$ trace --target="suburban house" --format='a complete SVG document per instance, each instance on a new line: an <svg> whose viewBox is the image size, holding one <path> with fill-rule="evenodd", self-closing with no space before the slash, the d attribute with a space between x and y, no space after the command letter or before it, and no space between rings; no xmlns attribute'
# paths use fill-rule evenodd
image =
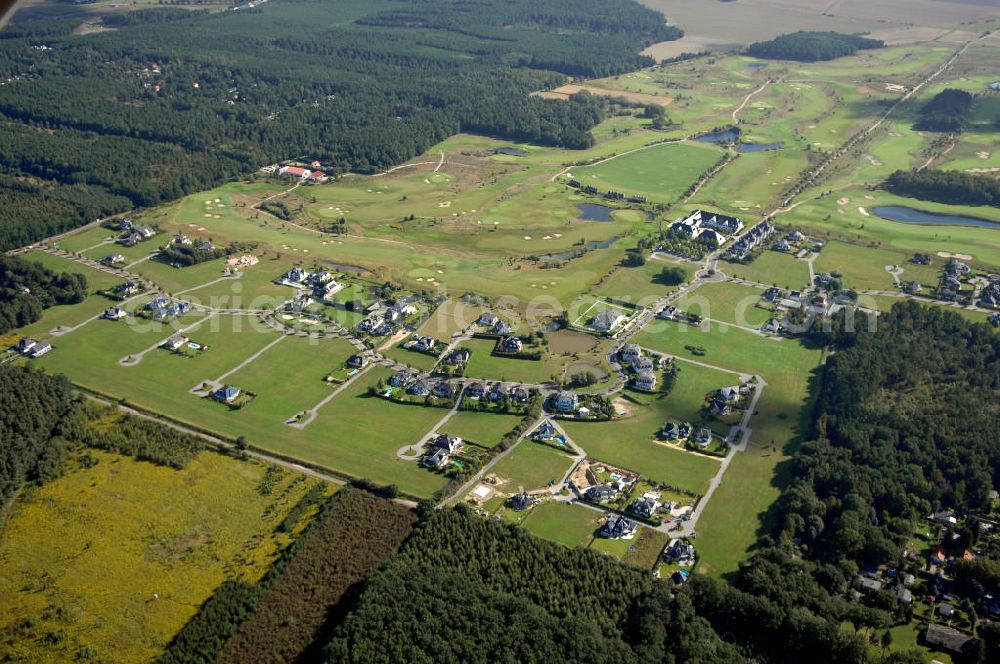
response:
<svg viewBox="0 0 1000 664"><path fill-rule="evenodd" d="M745 234L732 246L728 252L728 256L737 260L743 259L759 246L770 236L773 231L773 226L767 221L763 221L753 227Z"/></svg>
<svg viewBox="0 0 1000 664"><path fill-rule="evenodd" d="M466 394L468 397L477 399L482 397L485 393L485 385L481 382L476 381L468 384L466 388Z"/></svg>
<svg viewBox="0 0 1000 664"><path fill-rule="evenodd" d="M545 441L553 439L557 434L555 427L550 420L546 419L536 429L532 434L532 438L537 441Z"/></svg>
<svg viewBox="0 0 1000 664"><path fill-rule="evenodd" d="M584 493L584 497L588 500L595 503L603 504L615 499L619 495L619 490L617 484L597 484L587 488Z"/></svg>
<svg viewBox="0 0 1000 664"><path fill-rule="evenodd" d="M103 318L116 321L126 317L127 313L122 309L118 307L111 307L106 310L102 316Z"/></svg>
<svg viewBox="0 0 1000 664"><path fill-rule="evenodd" d="M125 297L130 296L139 292L139 285L133 282L129 281L115 287L113 290L114 294L120 297Z"/></svg>
<svg viewBox="0 0 1000 664"><path fill-rule="evenodd" d="M525 491L512 497L508 502L511 508L517 511L523 511L529 509L533 506L540 503L541 499L532 496Z"/></svg>
<svg viewBox="0 0 1000 664"><path fill-rule="evenodd" d="M976 646L976 639L969 635L947 626L934 623L929 623L925 635L925 641L928 646L939 647L957 653L966 653L974 650Z"/></svg>
<svg viewBox="0 0 1000 664"><path fill-rule="evenodd" d="M358 369L363 368L369 363L369 359L367 356L360 354L354 354L349 357L347 361L347 365L352 368Z"/></svg>
<svg viewBox="0 0 1000 664"><path fill-rule="evenodd" d="M675 320L682 312L676 307L671 305L667 305L656 314L657 318L665 320Z"/></svg>
<svg viewBox="0 0 1000 664"><path fill-rule="evenodd" d="M157 296L144 306L146 310L153 311L167 307L170 303L169 299L163 296Z"/></svg>
<svg viewBox="0 0 1000 664"><path fill-rule="evenodd" d="M780 239L773 247L775 251L786 252L790 250L791 246L788 241L784 239Z"/></svg>
<svg viewBox="0 0 1000 664"><path fill-rule="evenodd" d="M904 586L899 586L896 592L897 600L901 603L905 605L911 605L913 601L913 596L912 591Z"/></svg>
<svg viewBox="0 0 1000 664"><path fill-rule="evenodd" d="M591 327L605 334L610 334L626 320L626 317L621 313L611 309L604 309L591 318L589 323Z"/></svg>
<svg viewBox="0 0 1000 664"><path fill-rule="evenodd" d="M467 349L463 349L459 348L449 353L444 359L444 363L451 366L463 366L468 362L471 356L471 352Z"/></svg>
<svg viewBox="0 0 1000 664"><path fill-rule="evenodd" d="M101 260L101 263L110 266L116 265L125 262L125 257L121 254L113 254L108 256L107 256Z"/></svg>
<svg viewBox="0 0 1000 664"><path fill-rule="evenodd" d="M530 397L528 389L523 386L518 385L510 389L510 396L512 400L518 403L526 403Z"/></svg>
<svg viewBox="0 0 1000 664"><path fill-rule="evenodd" d="M669 563L674 563L683 566L689 566L695 563L696 553L694 546L686 543L679 539L672 539L668 544L663 554L664 560Z"/></svg>
<svg viewBox="0 0 1000 664"><path fill-rule="evenodd" d="M240 396L241 392L240 388L227 385L217 390L213 393L213 397L217 400L224 403L231 403L237 399Z"/></svg>
<svg viewBox="0 0 1000 664"><path fill-rule="evenodd" d="M633 363L642 356L641 349L637 344L631 343L625 343L622 347L618 354L621 361L626 362Z"/></svg>
<svg viewBox="0 0 1000 664"><path fill-rule="evenodd" d="M512 334L513 328L508 324L502 320L498 319L493 326L493 332L498 335L507 335Z"/></svg>
<svg viewBox="0 0 1000 664"><path fill-rule="evenodd" d="M489 400L496 403L502 402L506 400L507 396L502 383L497 382L490 385L486 395Z"/></svg>
<svg viewBox="0 0 1000 664"><path fill-rule="evenodd" d="M487 312L482 313L477 322L478 325L483 327L492 328L499 322L500 318L491 312L487 311Z"/></svg>
<svg viewBox="0 0 1000 664"><path fill-rule="evenodd" d="M883 584L880 580L859 575L856 580L855 585L857 589L864 593L876 593L882 590Z"/></svg>
<svg viewBox="0 0 1000 664"><path fill-rule="evenodd" d="M957 525L958 521L953 510L945 510L930 514L927 518L938 525L949 527Z"/></svg>
<svg viewBox="0 0 1000 664"><path fill-rule="evenodd" d="M437 343L434 338L427 336L415 336L410 343L410 347L415 351L426 352L434 349Z"/></svg>
<svg viewBox="0 0 1000 664"><path fill-rule="evenodd" d="M404 387L414 380L414 374L408 371L398 371L389 378L389 385L393 387Z"/></svg>
<svg viewBox="0 0 1000 664"><path fill-rule="evenodd" d="M433 387L433 393L435 397L447 399L454 397L455 391L452 385L446 381L440 381Z"/></svg>
<svg viewBox="0 0 1000 664"><path fill-rule="evenodd" d="M301 286L302 282L306 280L310 274L300 267L299 266L295 266L287 272L280 278L276 282L281 285Z"/></svg>
<svg viewBox="0 0 1000 664"><path fill-rule="evenodd" d="M787 239L792 242L801 242L805 240L805 235L798 230L793 230L787 235Z"/></svg>
<svg viewBox="0 0 1000 664"><path fill-rule="evenodd" d="M660 506L658 494L647 492L633 502L629 509L636 514L645 518L652 518L656 513Z"/></svg>
<svg viewBox="0 0 1000 664"><path fill-rule="evenodd" d="M371 332L384 324L386 320L379 314L372 314L360 321L357 327L361 332Z"/></svg>
<svg viewBox="0 0 1000 664"><path fill-rule="evenodd" d="M326 178L326 174L322 172L294 166L284 166L278 169L278 174L286 176L299 178L303 180L318 181Z"/></svg>
<svg viewBox="0 0 1000 664"><path fill-rule="evenodd" d="M194 243L187 235L179 234L175 235L171 242L172 245L190 246Z"/></svg>
<svg viewBox="0 0 1000 664"><path fill-rule="evenodd" d="M415 381L407 388L407 392L412 395L419 396L426 396L430 394L430 387L428 381L422 378Z"/></svg>
<svg viewBox="0 0 1000 664"><path fill-rule="evenodd" d="M156 235L156 231L151 226L147 225L141 225L135 230L141 237L144 240L150 239Z"/></svg>
<svg viewBox="0 0 1000 664"><path fill-rule="evenodd" d="M778 301L781 297L782 292L779 288L775 287L769 287L765 292L763 298L768 302L774 302Z"/></svg>
<svg viewBox="0 0 1000 664"><path fill-rule="evenodd" d="M668 422L663 429L661 433L662 437L668 440L683 440L689 437L691 433L691 425L686 422L682 422L678 423L674 422Z"/></svg>
<svg viewBox="0 0 1000 664"><path fill-rule="evenodd" d="M632 370L636 372L649 371L653 371L654 365L653 360L645 356L639 356L632 364Z"/></svg>
<svg viewBox="0 0 1000 664"><path fill-rule="evenodd" d="M38 342L36 340L28 338L22 338L15 344L14 349L19 353L23 354L27 354L36 346Z"/></svg>
<svg viewBox="0 0 1000 664"><path fill-rule="evenodd" d="M520 353L523 347L523 342L519 337L513 336L506 337L501 340L498 350L503 353Z"/></svg>
<svg viewBox="0 0 1000 664"><path fill-rule="evenodd" d="M700 447L706 448L710 445L712 438L712 433L710 429L706 427L700 427L695 435L692 441Z"/></svg>
<svg viewBox="0 0 1000 664"><path fill-rule="evenodd" d="M718 398L727 403L732 403L738 401L741 395L741 391L739 386L722 387L718 392Z"/></svg>
<svg viewBox="0 0 1000 664"><path fill-rule="evenodd" d="M456 436L445 434L438 434L433 441L433 447L444 449L449 453L455 453L461 449L463 444L462 439Z"/></svg>
<svg viewBox="0 0 1000 664"><path fill-rule="evenodd" d="M599 532L599 536L611 539L629 539L633 537L637 530L637 525L633 522L625 517L617 515L611 515L608 519L602 526Z"/></svg>
<svg viewBox="0 0 1000 664"><path fill-rule="evenodd" d="M28 355L32 358L37 358L51 351L52 347L50 343L45 341L37 342L28 352Z"/></svg>
<svg viewBox="0 0 1000 664"><path fill-rule="evenodd" d="M161 344L161 347L173 351L177 350L189 341L188 338L179 334L176 334L171 336Z"/></svg>
<svg viewBox="0 0 1000 664"><path fill-rule="evenodd" d="M450 458L446 450L437 447L434 452L427 456L422 462L425 467L439 469L447 465Z"/></svg>
<svg viewBox="0 0 1000 664"><path fill-rule="evenodd" d="M649 391L655 390L656 384L656 376L653 371L645 370L639 372L634 379L634 386L639 389Z"/></svg>
<svg viewBox="0 0 1000 664"><path fill-rule="evenodd" d="M577 393L566 391L562 391L555 395L552 399L553 408L558 411L566 413L576 411L579 407L579 399Z"/></svg>

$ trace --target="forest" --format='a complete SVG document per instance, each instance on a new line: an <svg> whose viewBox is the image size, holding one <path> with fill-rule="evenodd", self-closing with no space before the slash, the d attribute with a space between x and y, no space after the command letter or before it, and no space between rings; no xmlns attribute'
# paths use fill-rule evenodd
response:
<svg viewBox="0 0 1000 664"><path fill-rule="evenodd" d="M649 43L678 38L682 32L633 0L556 0L541 7L528 0L423 0L406 3L375 1L284 0L236 12L179 14L177 8L146 9L116 20L115 30L78 37L62 23L24 22L0 37L0 78L14 79L0 90L0 249L21 245L112 213L168 201L249 173L266 164L303 155L320 160L328 173L373 173L409 159L456 132L470 131L541 144L583 149L594 141L589 131L603 116L605 102L581 94L565 102L528 96L530 92L563 83L567 76L606 76L653 63L639 52ZM43 39L48 50L30 48Z"/></svg>
<svg viewBox="0 0 1000 664"><path fill-rule="evenodd" d="M686 586L677 587L587 549L571 549L534 537L519 527L485 520L460 507L453 510L430 510L398 553L369 580L357 606L338 627L325 650L328 662L486 661L707 662L771 661L776 662L833 661L867 662L866 647L858 637L805 609L781 607L767 599L754 597L712 579L695 575Z"/></svg>
<svg viewBox="0 0 1000 664"><path fill-rule="evenodd" d="M783 35L768 41L752 43L747 50L747 54L757 58L792 60L806 62L826 61L855 54L859 50L881 48L886 45L881 40L871 39L856 35L850 35L833 32L822 32L801 31Z"/></svg>
<svg viewBox="0 0 1000 664"><path fill-rule="evenodd" d="M896 563L927 513L950 508L962 513L986 509L1000 466L996 432L1000 426L1000 340L986 324L973 324L952 312L906 300L878 318L877 329L839 335L836 351L826 363L816 410L813 439L803 444L790 463L790 480L773 509L774 538L765 538L758 553L743 565L733 583L738 587L786 606L803 606L829 618L877 627L889 627L899 604L876 597L869 607L843 601L859 570L865 564Z"/></svg>
<svg viewBox="0 0 1000 664"><path fill-rule="evenodd" d="M392 554L409 534L417 518L412 510L363 490L343 489L324 504L319 514L281 556L261 582L255 585L235 580L224 582L173 640L160 660L160 664L266 661L279 662L316 661L319 653L313 651L325 642L324 634L338 622L359 593L362 582Z"/></svg>
<svg viewBox="0 0 1000 664"><path fill-rule="evenodd" d="M914 125L915 129L923 131L952 132L961 132L964 128L967 117L972 108L974 97L971 93L963 90L948 88L939 93L919 110L919 118Z"/></svg>
<svg viewBox="0 0 1000 664"><path fill-rule="evenodd" d="M35 262L27 261L18 257L0 255L0 334L35 322L41 318L44 309L57 304L75 304L82 301L88 294L86 277L82 274L56 273Z"/></svg>
<svg viewBox="0 0 1000 664"><path fill-rule="evenodd" d="M66 442L60 438L60 423L73 405L72 385L65 377L49 375L29 367L15 367L0 364L0 507L4 506L25 482L46 480L58 476L66 454Z"/></svg>
<svg viewBox="0 0 1000 664"><path fill-rule="evenodd" d="M909 171L898 170L889 176L884 185L887 190L899 195L943 203L967 205L985 205L1000 206L1000 179L994 176L967 173L959 171L950 171L925 169Z"/></svg>

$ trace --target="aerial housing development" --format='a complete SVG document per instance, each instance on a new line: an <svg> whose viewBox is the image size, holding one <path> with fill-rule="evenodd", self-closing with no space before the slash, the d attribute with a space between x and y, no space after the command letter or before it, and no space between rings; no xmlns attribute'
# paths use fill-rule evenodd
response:
<svg viewBox="0 0 1000 664"><path fill-rule="evenodd" d="M995 3L924 0L854 3L579 0L547 3L507 0L346 3L322 0L131 5L37 1L18 6L0 32L2 155L0 169L0 659L21 662L491 662L498 661L975 663L1000 661L1000 16Z"/></svg>

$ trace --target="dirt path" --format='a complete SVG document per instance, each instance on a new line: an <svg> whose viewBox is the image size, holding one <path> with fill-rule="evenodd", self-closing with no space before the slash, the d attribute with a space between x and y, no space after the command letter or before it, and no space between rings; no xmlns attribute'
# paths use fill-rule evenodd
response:
<svg viewBox="0 0 1000 664"><path fill-rule="evenodd" d="M748 94L740 105L732 113L732 120L734 124L738 124L737 116L746 106L754 96L765 90L768 85L773 82L769 79L760 86L760 87Z"/></svg>

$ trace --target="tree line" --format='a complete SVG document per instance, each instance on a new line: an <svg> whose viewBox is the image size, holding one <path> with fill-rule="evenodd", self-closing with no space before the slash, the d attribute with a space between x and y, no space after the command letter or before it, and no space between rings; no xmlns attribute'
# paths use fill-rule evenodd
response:
<svg viewBox="0 0 1000 664"><path fill-rule="evenodd" d="M328 4L318 0L293 0L277 5L210 14L169 8L141 10L110 19L118 29L81 38L71 34L62 23L28 22L4 32L0 44L0 77L16 79L0 89L0 249L32 241L44 235L134 207L154 205L214 186L267 164L303 154L321 160L326 171L373 173L407 160L456 132L471 131L521 141L581 149L592 144L591 127L603 117L606 102L583 95L566 102L529 96L531 92L563 83L567 76L600 76L624 72L653 63L639 52L650 42L680 37L680 30L666 26L662 15L629 0L562 0L541 6L528 0L461 2L454 0L426 0L417 6L391 9L353 1L342 9L357 20L330 25ZM30 49L43 39L50 50Z"/></svg>
<svg viewBox="0 0 1000 664"><path fill-rule="evenodd" d="M881 48L885 46L884 41L834 32L799 31L794 33L781 35L769 41L755 42L748 47L747 54L759 58L792 60L806 62L824 61L852 55L859 50Z"/></svg>
<svg viewBox="0 0 1000 664"><path fill-rule="evenodd" d="M1000 207L1000 179L993 176L943 170L926 169L909 171L897 170L885 181L885 188L898 195L943 203L967 205L988 205Z"/></svg>
<svg viewBox="0 0 1000 664"><path fill-rule="evenodd" d="M14 256L0 256L0 334L39 321L45 308L58 304L75 304L81 302L88 294L86 276L76 273L56 273L37 263Z"/></svg>

